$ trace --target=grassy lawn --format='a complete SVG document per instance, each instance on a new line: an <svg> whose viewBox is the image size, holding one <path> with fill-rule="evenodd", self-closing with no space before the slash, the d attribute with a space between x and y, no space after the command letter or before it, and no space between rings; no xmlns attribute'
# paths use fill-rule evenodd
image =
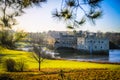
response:
<svg viewBox="0 0 120 80"><path fill-rule="evenodd" d="M120 71L120 65L112 64L104 64L98 63L84 62L75 61L63 60L50 60L46 59L42 62L41 67L42 69L47 68L53 68L66 69L64 68L71 69L80 69L95 68L104 68L117 70L119 69ZM32 56L33 53L29 52L21 51L11 50L5 49L1 49L0 51L0 55L2 55L2 64L5 60L6 59L11 58L16 60L17 61L22 60L20 59L24 60L24 61L28 66L28 68L32 70L32 69L36 69L38 68L38 64L34 58ZM0 69L1 70L3 70L3 68Z"/></svg>
<svg viewBox="0 0 120 80"><path fill-rule="evenodd" d="M2 57L0 65L0 80L119 80L120 78L119 73L120 75L120 65L114 64L105 64L89 62L72 61L66 60L51 60L45 59L42 64L41 67L42 68L40 72L34 70L38 70L38 64L34 58L32 56L33 53L29 52L21 51L12 50L4 49L0 49L0 56ZM6 59L8 59L11 58L17 61L22 60L27 64L30 71L24 72L5 72L3 67L2 66L2 65ZM62 73L61 71L62 69Z"/></svg>

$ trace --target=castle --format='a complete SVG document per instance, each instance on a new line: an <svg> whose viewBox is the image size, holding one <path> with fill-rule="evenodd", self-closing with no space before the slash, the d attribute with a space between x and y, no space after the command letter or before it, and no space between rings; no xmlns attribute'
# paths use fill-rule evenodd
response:
<svg viewBox="0 0 120 80"><path fill-rule="evenodd" d="M91 54L95 53L95 54L99 53L108 54L109 50L109 40L100 34L93 33L87 32L81 32L83 31L80 32L76 34L65 34L59 33L59 38L56 39L55 42L54 46L56 49L62 47L72 48L76 49L81 52L86 52Z"/></svg>

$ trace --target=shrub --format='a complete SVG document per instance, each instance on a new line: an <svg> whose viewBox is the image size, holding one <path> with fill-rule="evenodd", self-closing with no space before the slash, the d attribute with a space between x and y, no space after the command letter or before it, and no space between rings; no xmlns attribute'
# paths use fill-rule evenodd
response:
<svg viewBox="0 0 120 80"><path fill-rule="evenodd" d="M17 62L13 59L6 59L5 64L4 65L7 71L10 72L21 71L22 72L26 69L26 65L24 60L22 60L22 59Z"/></svg>
<svg viewBox="0 0 120 80"><path fill-rule="evenodd" d="M0 75L0 80L15 80L13 79L12 79L9 75L5 74L1 74L3 75Z"/></svg>
<svg viewBox="0 0 120 80"><path fill-rule="evenodd" d="M16 63L14 59L6 59L5 64L4 65L6 69L8 72L13 72L17 70L15 68L16 64Z"/></svg>
<svg viewBox="0 0 120 80"><path fill-rule="evenodd" d="M25 70L27 67L27 65L26 65L24 60L22 59L21 59L17 62L16 63L16 70L21 72L25 71Z"/></svg>

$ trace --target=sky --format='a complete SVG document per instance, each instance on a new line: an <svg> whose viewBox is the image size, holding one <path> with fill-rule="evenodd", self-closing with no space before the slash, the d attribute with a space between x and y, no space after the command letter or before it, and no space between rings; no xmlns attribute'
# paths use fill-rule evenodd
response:
<svg viewBox="0 0 120 80"><path fill-rule="evenodd" d="M25 12L26 13L19 17L17 17L17 20L19 24L13 27L16 30L21 30L23 29L24 31L31 32L42 32L51 30L51 31L55 30L56 31L65 31L69 30L67 29L65 24L61 21L56 21L52 16L52 11L57 8L59 9L59 8L61 4L61 0L47 0L47 2L46 3L42 3L41 6L42 7L34 6L24 10ZM96 20L96 25L92 25L89 21L85 24L84 25L79 27L77 30L79 30L95 32L99 31L104 32L120 32L120 0L103 0L101 5L103 12L103 16L99 19Z"/></svg>

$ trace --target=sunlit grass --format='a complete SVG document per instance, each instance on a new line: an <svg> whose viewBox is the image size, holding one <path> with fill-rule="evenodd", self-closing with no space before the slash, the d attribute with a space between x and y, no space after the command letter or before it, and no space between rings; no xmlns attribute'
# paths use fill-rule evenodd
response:
<svg viewBox="0 0 120 80"><path fill-rule="evenodd" d="M120 65L106 64L95 63L85 62L74 61L64 60L45 60L42 64L42 68L68 68L75 69L79 68L80 69L93 68L102 68L115 69L120 69Z"/></svg>
<svg viewBox="0 0 120 80"><path fill-rule="evenodd" d="M63 69L67 68L74 69L79 69L94 68L101 68L116 69L120 69L120 65L110 64L102 64L98 63L84 62L75 61L63 60L48 60L46 59L42 62L41 67L42 68L58 68ZM24 60L24 61L28 66L29 69L36 69L38 68L38 64L36 60L33 58L31 54L34 54L30 52L21 51L11 50L6 49L2 49L0 52L0 54L4 55L2 57L2 64L5 60L6 59L11 58L17 61L21 59ZM1 68L0 70L2 70Z"/></svg>

